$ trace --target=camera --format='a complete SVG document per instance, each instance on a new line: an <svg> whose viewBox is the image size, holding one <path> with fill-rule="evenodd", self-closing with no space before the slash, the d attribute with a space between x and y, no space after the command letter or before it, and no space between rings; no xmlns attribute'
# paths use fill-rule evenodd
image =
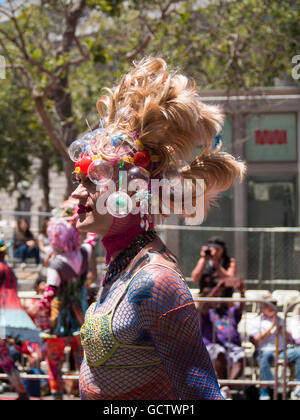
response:
<svg viewBox="0 0 300 420"><path fill-rule="evenodd" d="M211 256L211 250L210 249L206 249L205 252L205 256Z"/></svg>

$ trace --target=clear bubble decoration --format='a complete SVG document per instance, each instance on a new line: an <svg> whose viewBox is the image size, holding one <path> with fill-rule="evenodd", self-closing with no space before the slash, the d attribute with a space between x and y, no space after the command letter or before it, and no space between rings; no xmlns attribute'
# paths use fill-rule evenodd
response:
<svg viewBox="0 0 300 420"><path fill-rule="evenodd" d="M117 218L121 218L125 217L131 212L132 208L133 207L131 198L125 192L121 191L117 191L117 192L112 193L107 200L107 208L109 213L113 216Z"/></svg>
<svg viewBox="0 0 300 420"><path fill-rule="evenodd" d="M97 150L99 149L99 144L101 144L101 138L104 138L106 134L104 129L100 128L98 128L93 131L89 133L86 135L88 144L88 148L92 155L93 154L97 154Z"/></svg>
<svg viewBox="0 0 300 420"><path fill-rule="evenodd" d="M145 168L135 166L127 172L127 179L128 187L130 191L148 191L148 187L150 179L150 175L149 173Z"/></svg>
<svg viewBox="0 0 300 420"><path fill-rule="evenodd" d="M113 167L107 161L100 159L96 159L98 160L95 160L89 165L87 174L88 174L89 179L95 184L100 186L104 186L107 185L112 178L113 174Z"/></svg>
<svg viewBox="0 0 300 420"><path fill-rule="evenodd" d="M118 155L120 157L133 154L134 152L133 146L130 143L130 139L125 131L121 130L117 130L111 134L109 138L111 146L113 147L114 153Z"/></svg>
<svg viewBox="0 0 300 420"><path fill-rule="evenodd" d="M150 180L150 173L145 168L137 166L134 166L133 168L128 171L128 183L131 181L142 180L146 182L148 184Z"/></svg>
<svg viewBox="0 0 300 420"><path fill-rule="evenodd" d="M72 161L77 162L78 160L81 156L82 155L87 144L84 140L83 138L79 139L78 139L71 143L71 144L68 150L70 158Z"/></svg>
<svg viewBox="0 0 300 420"><path fill-rule="evenodd" d="M83 136L82 140L87 143L90 143L93 139L96 136L92 133L94 132L89 132Z"/></svg>
<svg viewBox="0 0 300 420"><path fill-rule="evenodd" d="M104 129L105 128L98 128L96 129L91 133L93 137L92 140L93 142L98 141L101 137L106 135L106 133Z"/></svg>
<svg viewBox="0 0 300 420"><path fill-rule="evenodd" d="M101 149L102 149L104 154L109 157L112 158L116 157L115 156L115 149L112 144L111 139L112 138L108 135L104 135L102 140L101 143Z"/></svg>

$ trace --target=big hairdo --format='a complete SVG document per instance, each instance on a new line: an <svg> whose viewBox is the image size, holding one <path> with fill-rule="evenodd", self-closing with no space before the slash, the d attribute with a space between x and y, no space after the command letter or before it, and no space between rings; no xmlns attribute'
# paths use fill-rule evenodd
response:
<svg viewBox="0 0 300 420"><path fill-rule="evenodd" d="M203 179L205 188L204 200L205 214L219 192L226 190L234 183L242 180L245 170L244 163L236 159L231 155L221 150L221 144L216 148L214 138L221 130L224 119L224 115L220 107L203 103L198 95L195 81L190 80L185 76L175 71L168 71L166 62L160 58L148 58L134 64L133 70L123 76L118 86L112 89L106 89L108 93L97 102L97 108L101 117L106 119L106 127L112 131L120 129L129 132L136 132L145 149L159 156L159 162L148 169L152 178L164 172L171 162L181 158L190 163L179 171L184 179ZM201 146L199 154L193 158L195 148Z"/></svg>

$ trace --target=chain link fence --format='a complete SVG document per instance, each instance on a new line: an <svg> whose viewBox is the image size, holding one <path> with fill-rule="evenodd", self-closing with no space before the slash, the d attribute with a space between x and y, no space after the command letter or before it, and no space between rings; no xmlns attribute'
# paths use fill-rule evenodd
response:
<svg viewBox="0 0 300 420"><path fill-rule="evenodd" d="M245 284L252 288L257 288L274 290L275 288L288 289L299 288L300 284L300 228L293 227L255 228L215 227L164 225L160 225L157 230L163 233L168 246L168 235L170 231L176 231L178 236L177 253L175 249L174 251L179 257L182 263L185 276L189 279L192 272L200 256L201 247L206 244L209 238L213 236L218 236L223 238L227 244L228 254L236 259L237 267L237 274L245 279ZM172 235L172 240L170 244L171 249L174 242L174 235Z"/></svg>

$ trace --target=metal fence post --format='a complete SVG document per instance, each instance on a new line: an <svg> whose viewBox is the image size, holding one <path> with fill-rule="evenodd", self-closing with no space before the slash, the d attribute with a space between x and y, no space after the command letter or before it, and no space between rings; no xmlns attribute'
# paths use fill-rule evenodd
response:
<svg viewBox="0 0 300 420"><path fill-rule="evenodd" d="M288 338L287 329L287 318L288 312L289 312L296 306L300 304L300 300L289 305L285 310L284 313L284 327L283 338L284 344L283 357L284 361L283 366L283 400L287 400L287 388L288 384L287 377L287 364L288 366L287 359L287 351L288 343L287 336Z"/></svg>

